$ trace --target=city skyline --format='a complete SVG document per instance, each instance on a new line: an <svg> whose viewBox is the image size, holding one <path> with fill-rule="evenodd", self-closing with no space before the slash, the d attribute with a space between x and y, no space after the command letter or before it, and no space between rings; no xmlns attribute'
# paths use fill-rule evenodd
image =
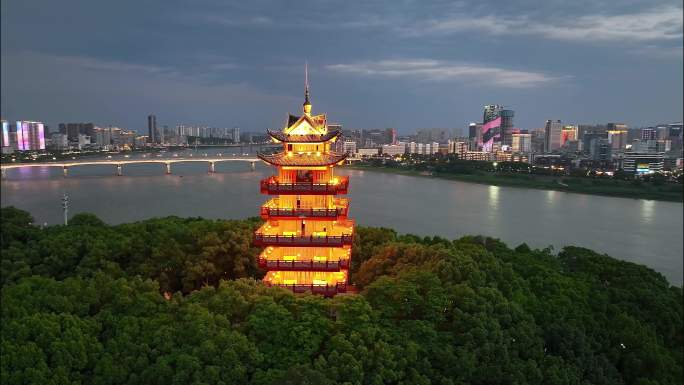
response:
<svg viewBox="0 0 684 385"><path fill-rule="evenodd" d="M75 1L65 5L36 0L2 3L2 112L4 120L41 120L54 127L59 122L92 121L146 132L146 115L155 114L163 125L187 122L211 126L236 126L247 132L282 127L285 117L282 111L296 111L300 95L292 89L302 88L302 58L308 58L313 100L347 128L396 127L401 134L423 127L467 127L468 122L479 121L484 104L501 104L516 111L516 127L540 129L548 118L577 123L625 122L632 128L682 120L681 4L668 1L605 2L541 5L524 1L498 6L460 2L452 4L406 2L392 7L386 3L341 4L299 3L295 8L271 2L217 4L204 2L182 9L157 3L131 6L123 4L96 5ZM315 24L292 22L303 14L314 15ZM76 23L62 23L64 18L80 21Z"/></svg>

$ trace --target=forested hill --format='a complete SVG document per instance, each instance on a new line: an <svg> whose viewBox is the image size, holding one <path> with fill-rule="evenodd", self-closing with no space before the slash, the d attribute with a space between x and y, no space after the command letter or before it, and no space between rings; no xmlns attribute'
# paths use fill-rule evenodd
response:
<svg viewBox="0 0 684 385"><path fill-rule="evenodd" d="M92 215L78 214L68 226L34 227L28 213L12 208L3 208L1 234L2 259L1 384L14 384L538 384L681 384L684 341L682 288L670 286L663 276L643 266L621 261L578 247L567 247L556 255L550 250L532 250L524 244L512 249L495 239L474 237L451 240L401 235L384 228L358 228L355 240L351 277L361 293L328 299L262 286L256 260L259 250L251 246L251 235L260 220L226 221L169 217L110 227ZM167 301L162 293L174 293Z"/></svg>

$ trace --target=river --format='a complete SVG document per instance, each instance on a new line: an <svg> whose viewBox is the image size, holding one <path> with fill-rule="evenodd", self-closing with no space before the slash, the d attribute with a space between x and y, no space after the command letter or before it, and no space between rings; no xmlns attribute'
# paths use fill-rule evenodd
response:
<svg viewBox="0 0 684 385"><path fill-rule="evenodd" d="M338 173L350 176L350 214L360 225L391 227L402 233L425 235L439 235L451 239L466 235L486 235L499 238L513 247L523 242L535 247L553 246L557 250L566 245L583 246L621 259L646 265L666 276L671 283L682 286L684 243L682 237L684 230L681 203L608 197L540 190L491 186L431 178L400 175L358 170L341 169ZM243 218L259 215L259 205L268 198L259 193L259 180L271 174L273 169L263 164L258 164L255 171L250 171L249 162L216 163L216 173L209 174L205 163L174 164L171 175L166 176L160 164L126 165L123 176L115 176L114 166L73 167L65 179L59 168L24 168L9 170L1 185L1 206L12 205L31 213L38 224L59 224L62 219L61 198L63 193L68 193L70 200L69 213L90 212L111 224L135 221L157 216L175 215L184 217L197 216L208 218Z"/></svg>

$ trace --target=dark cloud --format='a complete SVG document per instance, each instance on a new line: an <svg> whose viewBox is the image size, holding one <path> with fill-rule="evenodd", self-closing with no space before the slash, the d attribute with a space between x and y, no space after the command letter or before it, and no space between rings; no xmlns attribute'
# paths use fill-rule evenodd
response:
<svg viewBox="0 0 684 385"><path fill-rule="evenodd" d="M682 120L682 2L668 1L472 1L296 1L165 1L119 2L24 0L2 2L2 115L8 118L41 119L53 124L63 121L86 120L141 129L148 113L156 113L163 124L192 123L241 127L246 130L260 130L280 124L285 113L300 107L303 60L310 62L315 109L329 112L331 119L352 127L394 126L404 131L426 126L461 127L480 117L482 104L501 103L516 110L516 124L528 128L540 126L547 117L576 122L624 121L634 125Z"/></svg>

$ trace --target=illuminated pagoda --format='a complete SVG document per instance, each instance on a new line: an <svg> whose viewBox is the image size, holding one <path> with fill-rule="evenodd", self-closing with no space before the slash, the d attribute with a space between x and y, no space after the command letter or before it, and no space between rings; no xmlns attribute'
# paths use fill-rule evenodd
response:
<svg viewBox="0 0 684 385"><path fill-rule="evenodd" d="M261 181L261 192L272 197L261 208L261 216L266 222L255 233L255 244L266 248L259 256L259 266L268 271L263 281L268 285L287 287L297 293L310 291L314 293L330 296L347 291L348 275L354 227L354 222L348 218L348 200L337 196L347 194L348 177L334 176L334 167L344 161L347 155L334 152L332 146L342 132L338 130L328 130L326 114L312 115L307 76L305 83L305 97L302 116L290 115L283 131L267 131L274 142L282 144L282 151L274 154L258 154L259 158L275 167L278 174Z"/></svg>

